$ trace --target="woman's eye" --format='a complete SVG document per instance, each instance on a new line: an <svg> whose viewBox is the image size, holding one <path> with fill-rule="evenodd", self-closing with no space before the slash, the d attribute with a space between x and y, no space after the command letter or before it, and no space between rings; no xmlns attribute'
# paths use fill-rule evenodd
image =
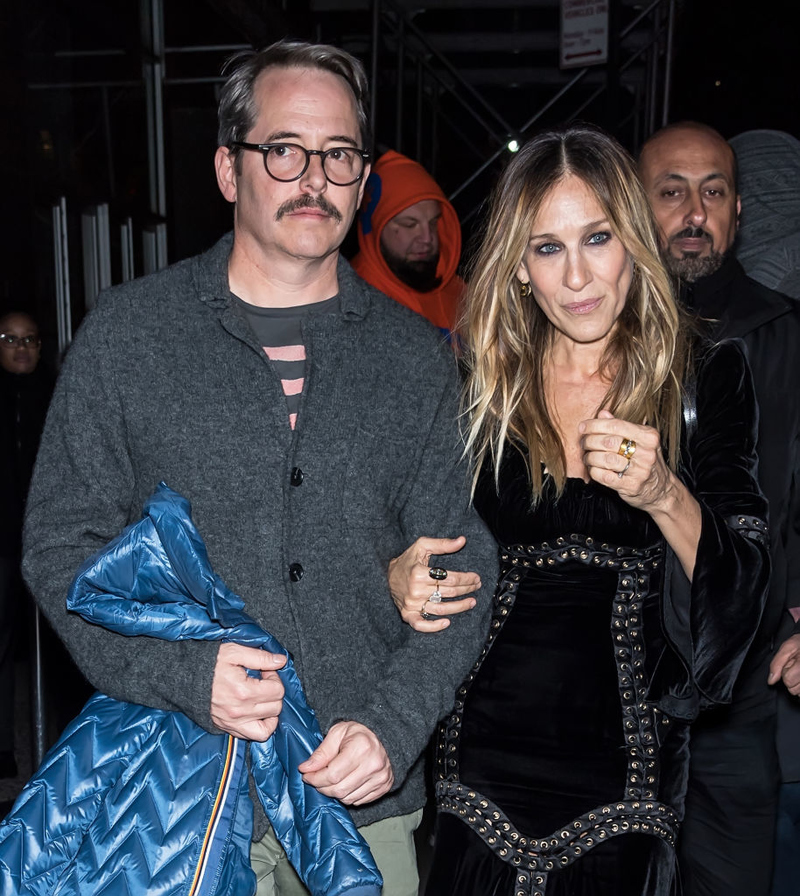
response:
<svg viewBox="0 0 800 896"><path fill-rule="evenodd" d="M593 234L588 238L587 242L592 245L601 245L607 243L613 236L608 232L599 232Z"/></svg>
<svg viewBox="0 0 800 896"><path fill-rule="evenodd" d="M545 243L547 244L542 244L536 248L537 254L548 255L553 254L559 250L559 248L556 244L552 243Z"/></svg>

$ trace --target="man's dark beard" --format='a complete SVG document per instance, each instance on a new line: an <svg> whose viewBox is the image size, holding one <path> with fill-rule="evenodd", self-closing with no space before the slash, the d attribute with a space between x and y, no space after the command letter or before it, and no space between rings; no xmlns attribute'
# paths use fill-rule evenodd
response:
<svg viewBox="0 0 800 896"><path fill-rule="evenodd" d="M669 250L665 254L665 262L669 271L683 280L692 283L717 271L721 266L724 260L724 254L712 249L708 255L702 256L697 253L684 253L681 258L675 257ZM705 238L712 244L712 237L701 228L688 227L673 236L670 241L686 238Z"/></svg>
<svg viewBox="0 0 800 896"><path fill-rule="evenodd" d="M722 265L725 257L722 253L713 251L708 255L703 257L693 254L679 259L667 253L665 260L668 271L685 281L691 283L715 273Z"/></svg>
<svg viewBox="0 0 800 896"><path fill-rule="evenodd" d="M390 270L404 283L417 292L428 292L437 288L441 283L441 277L435 276L439 258L438 254L432 258L415 261L409 261L395 256L387 251L382 245L381 252Z"/></svg>

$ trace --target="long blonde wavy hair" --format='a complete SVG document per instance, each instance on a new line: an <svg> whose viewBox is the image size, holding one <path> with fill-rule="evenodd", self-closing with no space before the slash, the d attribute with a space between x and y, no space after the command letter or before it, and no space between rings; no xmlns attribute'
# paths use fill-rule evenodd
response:
<svg viewBox="0 0 800 896"><path fill-rule="evenodd" d="M509 441L525 449L534 504L541 498L544 466L552 477L559 496L566 482L566 461L561 441L546 402L544 371L551 354L554 328L533 297L522 297L517 273L540 208L553 187L570 174L578 177L590 188L634 265L627 301L601 361L601 374L609 380L608 390L600 406L622 419L655 427L659 431L666 460L674 470L679 459L682 412L682 387L690 362L690 324L674 298L671 278L661 262L654 219L631 157L613 137L589 124L572 124L534 136L513 158L493 192L482 241L470 268L461 329L467 373L465 400L467 449L475 462L473 488L484 461L490 460L497 478L502 457Z"/></svg>

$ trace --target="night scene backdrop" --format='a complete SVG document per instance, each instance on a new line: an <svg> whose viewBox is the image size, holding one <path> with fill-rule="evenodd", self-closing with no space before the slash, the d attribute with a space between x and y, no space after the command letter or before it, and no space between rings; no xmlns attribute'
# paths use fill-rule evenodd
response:
<svg viewBox="0 0 800 896"><path fill-rule="evenodd" d="M50 355L56 350L52 206L64 196L68 208L73 324L84 314L80 213L97 203L108 203L114 283L119 277L119 222L130 220L138 231L160 221L167 226L169 262L203 250L231 225L231 210L217 193L212 164L216 141L216 95L222 63L238 46L263 45L285 36L336 43L359 56L371 74L373 15L369 0L163 0L166 63L163 95L165 215L154 215L148 180L147 129L143 72L146 68L140 0L5 0L0 9L0 157L3 167L0 309L24 308L39 318ZM626 57L618 46L607 66L595 66L568 100L552 101L572 73L558 71L558 0L473 0L469 2L384 0L378 53L376 149L395 148L422 161L451 195L462 219L467 243L481 216L482 202L502 166L504 141L533 132L514 132L551 102L536 125L549 125L572 116L577 99L583 117L612 130L634 153L649 131L647 116L636 112L648 74L641 63L614 74ZM709 123L728 137L752 128L774 128L800 137L800 81L794 0L756 4L730 0L676 0L669 120L694 119ZM622 30L651 5L649 0L611 0L612 18ZM646 40L646 26L634 26L627 44L634 48ZM137 240L134 273L142 273L143 263ZM446 87L464 81L457 100ZM403 39L411 52L402 58L396 48ZM659 70L652 78L664 78L664 49ZM661 109L650 112L659 126Z"/></svg>

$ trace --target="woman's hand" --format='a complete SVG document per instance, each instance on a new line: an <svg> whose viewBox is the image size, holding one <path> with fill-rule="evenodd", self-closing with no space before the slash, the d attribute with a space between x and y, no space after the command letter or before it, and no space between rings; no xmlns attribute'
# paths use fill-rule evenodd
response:
<svg viewBox="0 0 800 896"><path fill-rule="evenodd" d="M431 556L455 553L464 547L466 540L462 535L456 538L419 538L402 554L389 562L388 581L391 595L404 621L419 632L437 632L449 627L450 621L445 617L471 610L477 602L471 594L482 586L477 573L447 570L435 566L433 571L429 565ZM440 578L430 576L432 571L439 572Z"/></svg>
<svg viewBox="0 0 800 896"><path fill-rule="evenodd" d="M659 432L652 427L634 424L616 418L607 410L600 410L597 417L579 424L585 464L592 479L618 492L628 504L652 514L666 508L679 481L665 463L661 449Z"/></svg>
<svg viewBox="0 0 800 896"><path fill-rule="evenodd" d="M586 467L591 478L615 491L630 505L649 513L673 550L690 581L693 575L702 522L701 507L682 482L669 468L663 458L659 433L653 428L618 419L606 410L599 410L597 418L580 422L579 429Z"/></svg>

